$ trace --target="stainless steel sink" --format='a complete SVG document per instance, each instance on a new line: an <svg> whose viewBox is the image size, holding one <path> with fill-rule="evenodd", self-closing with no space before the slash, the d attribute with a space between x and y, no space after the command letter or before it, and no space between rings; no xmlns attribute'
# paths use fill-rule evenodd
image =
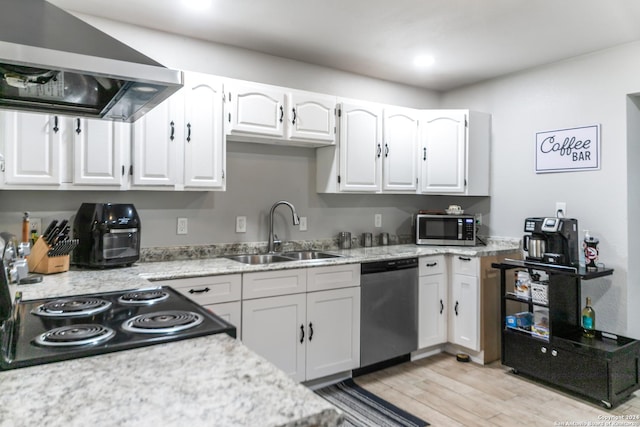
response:
<svg viewBox="0 0 640 427"><path fill-rule="evenodd" d="M342 256L319 251L308 250L310 251L297 251L275 254L250 254L227 256L225 257L229 259L247 264L264 264L285 262L297 260L311 260L326 259L339 257Z"/></svg>
<svg viewBox="0 0 640 427"><path fill-rule="evenodd" d="M324 259L340 257L340 255L337 255L319 251L308 250L310 251L301 251L287 252L280 254L285 257L290 258L297 260L309 260Z"/></svg>
<svg viewBox="0 0 640 427"><path fill-rule="evenodd" d="M264 264L284 262L289 262L294 260L294 259L275 254L246 254L248 255L243 255L227 256L226 258L247 264Z"/></svg>

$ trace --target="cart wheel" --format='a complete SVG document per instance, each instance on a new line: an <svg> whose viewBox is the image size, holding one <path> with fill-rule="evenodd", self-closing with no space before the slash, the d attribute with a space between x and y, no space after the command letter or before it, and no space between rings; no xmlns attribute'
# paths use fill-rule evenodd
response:
<svg viewBox="0 0 640 427"><path fill-rule="evenodd" d="M605 401L601 401L601 402L606 409L610 409L612 408L612 404L609 402Z"/></svg>

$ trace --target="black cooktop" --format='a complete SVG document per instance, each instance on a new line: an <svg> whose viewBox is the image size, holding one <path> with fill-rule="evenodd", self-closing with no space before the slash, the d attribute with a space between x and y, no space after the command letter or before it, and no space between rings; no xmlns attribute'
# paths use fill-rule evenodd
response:
<svg viewBox="0 0 640 427"><path fill-rule="evenodd" d="M13 315L5 321L2 330L2 356L0 360L0 369L4 370L89 356L224 332L235 338L237 328L168 286L133 290L43 299L20 302L15 305Z"/></svg>

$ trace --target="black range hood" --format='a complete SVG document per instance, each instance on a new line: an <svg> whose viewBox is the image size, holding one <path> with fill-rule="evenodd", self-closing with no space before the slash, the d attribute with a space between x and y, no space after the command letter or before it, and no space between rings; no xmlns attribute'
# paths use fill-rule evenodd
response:
<svg viewBox="0 0 640 427"><path fill-rule="evenodd" d="M0 0L0 108L83 116L133 122L181 88L183 81L182 72L169 69L63 10L43 0Z"/></svg>

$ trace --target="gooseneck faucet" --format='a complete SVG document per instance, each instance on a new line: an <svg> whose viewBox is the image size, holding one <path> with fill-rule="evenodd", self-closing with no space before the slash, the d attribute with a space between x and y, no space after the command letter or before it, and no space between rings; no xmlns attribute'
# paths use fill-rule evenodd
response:
<svg viewBox="0 0 640 427"><path fill-rule="evenodd" d="M274 217L274 212L277 207L282 204L286 205L291 209L293 218L293 225L298 225L300 222L298 214L297 214L294 206L290 202L282 200L275 203L271 208L269 218L269 225L268 248L268 253L275 253L275 247L277 236L274 235L274 223L273 225Z"/></svg>

